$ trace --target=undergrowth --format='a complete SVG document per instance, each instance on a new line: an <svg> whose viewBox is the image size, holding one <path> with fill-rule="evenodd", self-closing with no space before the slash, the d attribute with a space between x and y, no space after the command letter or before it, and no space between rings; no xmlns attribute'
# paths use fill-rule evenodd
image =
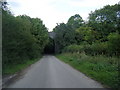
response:
<svg viewBox="0 0 120 90"><path fill-rule="evenodd" d="M102 83L104 86L110 88L108 87L113 88L120 88L119 84L120 85L119 79L120 81L119 75L118 64L119 58L114 57L98 56L90 56L86 55L83 53L79 54L75 53L64 53L62 54L56 55L57 58L58 56L58 58L66 63L70 64L71 66L87 75L88 76Z"/></svg>

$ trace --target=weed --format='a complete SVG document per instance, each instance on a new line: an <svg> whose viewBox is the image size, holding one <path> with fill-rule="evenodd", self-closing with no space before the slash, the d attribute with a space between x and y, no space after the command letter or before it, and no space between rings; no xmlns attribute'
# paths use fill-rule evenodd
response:
<svg viewBox="0 0 120 90"><path fill-rule="evenodd" d="M118 62L119 58L111 57L112 58L107 57L100 55L102 56L90 56L83 54L85 53L80 54L74 53L73 54L69 53L65 53L55 56L57 57L61 60L69 64L76 69L84 73L94 79L109 87L114 88L118 88L119 86L119 81L120 79L118 75L119 75L118 70Z"/></svg>

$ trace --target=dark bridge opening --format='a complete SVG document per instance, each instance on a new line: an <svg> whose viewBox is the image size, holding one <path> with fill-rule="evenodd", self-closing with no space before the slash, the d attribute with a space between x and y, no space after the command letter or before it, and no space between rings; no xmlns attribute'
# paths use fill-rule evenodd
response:
<svg viewBox="0 0 120 90"><path fill-rule="evenodd" d="M53 39L51 38L49 38L49 42L44 49L44 54L54 54L55 52L55 44Z"/></svg>

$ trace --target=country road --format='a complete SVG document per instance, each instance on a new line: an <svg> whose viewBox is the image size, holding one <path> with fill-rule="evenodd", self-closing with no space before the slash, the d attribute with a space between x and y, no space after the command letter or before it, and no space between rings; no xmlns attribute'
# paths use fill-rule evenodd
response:
<svg viewBox="0 0 120 90"><path fill-rule="evenodd" d="M10 84L7 88L103 88L103 86L97 82L87 77L83 74L74 69L68 65L59 60L54 56L50 55L45 55L41 60L34 64L22 75L17 78L14 82Z"/></svg>

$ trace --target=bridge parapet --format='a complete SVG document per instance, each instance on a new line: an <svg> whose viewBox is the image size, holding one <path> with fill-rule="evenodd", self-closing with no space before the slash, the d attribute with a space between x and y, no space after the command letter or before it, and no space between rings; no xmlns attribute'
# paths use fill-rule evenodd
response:
<svg viewBox="0 0 120 90"><path fill-rule="evenodd" d="M50 38L54 39L55 35L55 32L49 32L49 34Z"/></svg>

